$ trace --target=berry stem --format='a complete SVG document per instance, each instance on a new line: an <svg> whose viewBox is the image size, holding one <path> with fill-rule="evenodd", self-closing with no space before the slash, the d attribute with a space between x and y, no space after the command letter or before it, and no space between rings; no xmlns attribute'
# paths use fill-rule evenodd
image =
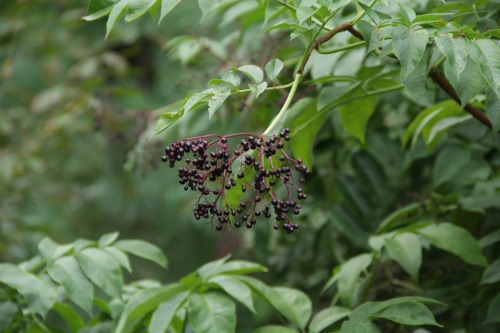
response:
<svg viewBox="0 0 500 333"><path fill-rule="evenodd" d="M283 106L278 114L273 120L266 130L264 131L262 135L264 136L268 135L281 119L286 112L291 103L296 92L299 84L303 74L297 73L291 89L287 98Z"/></svg>

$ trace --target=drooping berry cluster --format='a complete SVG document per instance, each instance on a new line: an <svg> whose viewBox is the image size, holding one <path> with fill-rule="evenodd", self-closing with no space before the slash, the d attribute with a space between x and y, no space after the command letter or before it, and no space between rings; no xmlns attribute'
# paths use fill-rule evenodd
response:
<svg viewBox="0 0 500 333"><path fill-rule="evenodd" d="M285 143L290 140L290 130L286 127L277 135L266 136L249 133L240 133L223 136L212 134L176 141L166 148L162 161L168 163L172 169L179 161L184 165L178 168L179 183L184 186L184 190L196 192L198 196L193 213L196 220L205 219L217 223L216 228L219 232L225 225L239 228L244 224L248 229L257 224L257 217L272 218L277 222L273 226L276 231L281 228L289 233L296 230L300 227L290 219L290 214L299 215L302 208L298 201L308 198L300 186L309 171L301 159L293 159L284 151Z"/></svg>

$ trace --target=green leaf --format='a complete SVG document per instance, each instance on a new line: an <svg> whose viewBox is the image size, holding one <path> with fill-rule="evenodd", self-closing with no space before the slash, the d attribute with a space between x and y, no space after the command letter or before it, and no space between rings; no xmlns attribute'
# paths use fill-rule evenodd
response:
<svg viewBox="0 0 500 333"><path fill-rule="evenodd" d="M254 333L299 333L296 330L285 326L272 325L268 325L268 326L261 327L251 332Z"/></svg>
<svg viewBox="0 0 500 333"><path fill-rule="evenodd" d="M218 292L206 292L208 293L196 294L191 294L188 300L189 304L188 309L189 314L188 319L192 327L194 332L213 333L230 333L235 332L236 326L236 311L234 302L226 296Z"/></svg>
<svg viewBox="0 0 500 333"><path fill-rule="evenodd" d="M471 160L471 151L465 147L461 147L457 145L447 145L438 155L435 163L434 170L433 174L435 187L438 187L443 184L453 179L456 174ZM454 163L450 163L451 160Z"/></svg>
<svg viewBox="0 0 500 333"><path fill-rule="evenodd" d="M318 10L319 9L307 6L302 6L296 9L296 16L298 21L300 25L313 16Z"/></svg>
<svg viewBox="0 0 500 333"><path fill-rule="evenodd" d="M373 22L374 24L378 26L381 20L377 13L370 7L358 1L358 5L363 9L368 16Z"/></svg>
<svg viewBox="0 0 500 333"><path fill-rule="evenodd" d="M389 307L376 314L376 317L380 318L384 318L404 325L428 325L441 326L436 322L432 313L426 306L418 302L412 301Z"/></svg>
<svg viewBox="0 0 500 333"><path fill-rule="evenodd" d="M141 240L121 240L112 245L116 248L134 255L154 262L164 268L167 268L168 262L166 257L163 253L161 249L155 245Z"/></svg>
<svg viewBox="0 0 500 333"><path fill-rule="evenodd" d="M351 312L351 310L347 308L341 307L331 307L324 309L317 313L312 319L309 325L309 329L311 333L320 332L328 327L333 324L343 319L348 316Z"/></svg>
<svg viewBox="0 0 500 333"><path fill-rule="evenodd" d="M53 308L63 319L69 328L72 333L78 333L85 325L83 320L77 312L72 308L68 305L63 303L56 303Z"/></svg>
<svg viewBox="0 0 500 333"><path fill-rule="evenodd" d="M163 302L152 314L151 321L148 327L148 333L165 333L170 325L175 315L179 309L185 302L190 292L183 292L178 294L177 294Z"/></svg>
<svg viewBox="0 0 500 333"><path fill-rule="evenodd" d="M154 310L163 302L173 297L177 294L185 291L185 289L182 285L176 284L158 287L142 290L136 293L129 299L121 315L116 329L116 333L127 333L132 331L137 323L141 321L143 317Z"/></svg>
<svg viewBox="0 0 500 333"><path fill-rule="evenodd" d="M482 253L478 242L467 230L450 223L441 223L439 224L432 224L417 230L416 232L422 235L433 245L441 249L457 255L466 262L475 265L484 266L488 265L486 259Z"/></svg>
<svg viewBox="0 0 500 333"><path fill-rule="evenodd" d="M76 257L83 271L87 277L107 294L111 296L111 297L120 298L123 284L123 280L119 265L110 254L100 249L94 248L87 248L76 254Z"/></svg>
<svg viewBox="0 0 500 333"><path fill-rule="evenodd" d="M417 203L413 203L402 207L398 209L385 218L380 224L377 228L375 233L380 234L391 230L401 225L402 220L407 218L411 214L421 210L423 204Z"/></svg>
<svg viewBox="0 0 500 333"><path fill-rule="evenodd" d="M98 241L98 246L101 247L105 247L110 245L114 242L115 242L119 235L119 232L112 232L114 233L109 233L102 236L100 238Z"/></svg>
<svg viewBox="0 0 500 333"><path fill-rule="evenodd" d="M474 61L480 64L481 68L480 72L492 91L493 91L499 100L500 96L500 46L491 39L479 39L470 43L471 49L469 52Z"/></svg>
<svg viewBox="0 0 500 333"><path fill-rule="evenodd" d="M291 129L292 140L290 142L293 153L296 158L302 158L305 164L312 170L313 164L313 150L316 137L326 119L327 114L326 112L318 113L316 105L316 100L312 98L303 98L295 103L288 111L288 115L284 122L285 125Z"/></svg>
<svg viewBox="0 0 500 333"><path fill-rule="evenodd" d="M488 118L491 122L493 131L497 132L500 131L500 100L497 96L492 90L488 90L487 93L487 97L485 105L486 107L486 114Z"/></svg>
<svg viewBox="0 0 500 333"><path fill-rule="evenodd" d="M483 274L481 281L481 284L486 284L495 283L499 281L500 281L500 259L496 259L491 265L487 267Z"/></svg>
<svg viewBox="0 0 500 333"><path fill-rule="evenodd" d="M487 314L487 319L485 320L485 324L500 322L500 316L498 315L500 312L500 294L498 294L492 301L489 306Z"/></svg>
<svg viewBox="0 0 500 333"><path fill-rule="evenodd" d="M60 245L56 243L46 236L38 245L38 248L45 260L50 261L54 260L64 255L68 252L73 248L73 244L64 245Z"/></svg>
<svg viewBox="0 0 500 333"><path fill-rule="evenodd" d="M214 261L205 264L198 268L197 271L200 276L205 279L207 279L218 274L226 261L230 258L230 255L229 255L224 256L224 257Z"/></svg>
<svg viewBox="0 0 500 333"><path fill-rule="evenodd" d="M353 305L356 294L356 290L359 283L360 277L363 272L365 272L368 267L372 262L373 258L373 254L369 253L365 253L351 258L340 266L340 270L338 274L338 290L340 297L345 305L349 307Z"/></svg>
<svg viewBox="0 0 500 333"><path fill-rule="evenodd" d="M92 310L92 301L94 293L93 285L86 277L81 269L77 260L72 256L66 256L56 260L56 262L48 263L47 270L50 277L56 282L62 285L66 293L70 299L88 313L90 314Z"/></svg>
<svg viewBox="0 0 500 333"><path fill-rule="evenodd" d="M233 260L226 262L219 268L215 270L215 274L244 274L258 272L267 272L267 268L259 264L247 261L239 260Z"/></svg>
<svg viewBox="0 0 500 333"><path fill-rule="evenodd" d="M231 94L231 88L229 87L223 87L219 88L215 89L214 90L212 94L209 98L208 100L208 104L209 120L213 115L220 107L224 102Z"/></svg>
<svg viewBox="0 0 500 333"><path fill-rule="evenodd" d="M257 98L259 97L261 93L265 91L267 87L267 82L262 82L259 84L251 84L251 83L248 85L252 92L255 96Z"/></svg>
<svg viewBox="0 0 500 333"><path fill-rule="evenodd" d="M268 289L266 292L266 296L276 310L303 330L307 324L312 314L312 304L308 296L299 290L282 287L274 287Z"/></svg>
<svg viewBox="0 0 500 333"><path fill-rule="evenodd" d="M272 81L276 80L277 77L283 68L283 66L284 66L282 61L278 59L271 59L265 66L265 71L269 79Z"/></svg>
<svg viewBox="0 0 500 333"><path fill-rule="evenodd" d="M453 70L455 81L459 79L467 64L468 52L468 45L467 39L461 38L453 38L449 35L442 36L435 36L435 42L439 50L445 57L450 66Z"/></svg>
<svg viewBox="0 0 500 333"><path fill-rule="evenodd" d="M157 0L133 0L128 2L127 11L125 18L125 20L127 23L135 20L147 13L149 9Z"/></svg>
<svg viewBox="0 0 500 333"><path fill-rule="evenodd" d="M377 101L376 96L366 96L366 97L353 100L340 106L339 107L340 118L344 129L350 134L359 140L361 143L365 143L365 134L366 126L368 122L375 110L376 102Z"/></svg>
<svg viewBox="0 0 500 333"><path fill-rule="evenodd" d="M253 83L259 83L263 80L264 76L264 74L262 70L258 67L254 65L246 65L236 68L232 68L233 71L237 71L247 76L255 82Z"/></svg>
<svg viewBox="0 0 500 333"><path fill-rule="evenodd" d="M434 27L442 27L446 25L448 23L441 16L446 13L440 13L440 15L434 14L428 14L418 15L412 22L412 27L420 25L430 25Z"/></svg>
<svg viewBox="0 0 500 333"><path fill-rule="evenodd" d="M0 331L2 332L6 331L7 328L11 327L11 323L17 311L17 307L16 303L13 302L9 300L7 301L0 302Z"/></svg>
<svg viewBox="0 0 500 333"><path fill-rule="evenodd" d="M466 66L459 79L458 84L455 88L461 102L461 106L463 107L475 96L480 93L484 86L484 82L481 73L481 69L480 65L469 57L467 60Z"/></svg>
<svg viewBox="0 0 500 333"><path fill-rule="evenodd" d="M401 64L401 75L402 81L405 81L409 75L417 68L424 55L429 36L427 31L422 29L417 30L411 29L403 25L395 26L393 33L393 42L395 54Z"/></svg>
<svg viewBox="0 0 500 333"><path fill-rule="evenodd" d="M366 21L359 21L357 25L364 38L366 47L366 55L372 51L376 50L383 45L384 40L388 33L388 29L380 28L376 26L372 26L371 24Z"/></svg>
<svg viewBox="0 0 500 333"><path fill-rule="evenodd" d="M417 236L411 233L401 233L403 234L398 234L393 238L385 238L385 245L389 256L399 264L413 279L417 281L420 267L422 262L422 247L420 241Z"/></svg>
<svg viewBox="0 0 500 333"><path fill-rule="evenodd" d="M205 18L207 14L216 9L227 1L228 0L198 0L198 3L203 15L203 19Z"/></svg>
<svg viewBox="0 0 500 333"><path fill-rule="evenodd" d="M480 239L479 244L482 248L490 246L500 241L500 229L498 229L488 234L487 235Z"/></svg>
<svg viewBox="0 0 500 333"><path fill-rule="evenodd" d="M405 23L409 24L416 19L416 15L415 11L411 8L407 6L402 3L398 3L400 11L400 12Z"/></svg>
<svg viewBox="0 0 500 333"><path fill-rule="evenodd" d="M412 145L414 145L419 135L423 136L426 143L431 141L431 135L433 130L441 120L457 115L460 115L462 111L459 105L453 100L447 100L431 106L422 111L406 129L403 139L403 146L405 146L413 135ZM434 140L433 136L432 140Z"/></svg>
<svg viewBox="0 0 500 333"><path fill-rule="evenodd" d="M90 0L88 5L87 14L83 19L89 21L96 20L105 16L109 14L118 0Z"/></svg>
<svg viewBox="0 0 500 333"><path fill-rule="evenodd" d="M132 272L132 270L128 256L123 252L111 246L103 248L103 250L112 256L117 262L121 267L125 268L128 272Z"/></svg>
<svg viewBox="0 0 500 333"><path fill-rule="evenodd" d="M240 302L248 308L252 313L256 313L253 302L252 296L249 287L240 281L229 276L220 275L212 277L209 281L219 286L229 295Z"/></svg>
<svg viewBox="0 0 500 333"><path fill-rule="evenodd" d="M56 300L56 290L52 284L45 281L32 274L23 271L15 265L9 264L4 264L0 263L0 281L8 286L17 290L26 300L30 308L44 317L46 314L52 307Z"/></svg>
<svg viewBox="0 0 500 333"><path fill-rule="evenodd" d="M106 26L106 34L105 38L107 38L109 35L111 31L117 22L124 14L126 10L129 0L119 0L121 1L117 2L111 11L108 18Z"/></svg>

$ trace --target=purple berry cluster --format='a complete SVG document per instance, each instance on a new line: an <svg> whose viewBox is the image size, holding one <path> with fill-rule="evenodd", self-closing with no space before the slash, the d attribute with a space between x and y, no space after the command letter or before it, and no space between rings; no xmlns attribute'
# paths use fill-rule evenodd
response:
<svg viewBox="0 0 500 333"><path fill-rule="evenodd" d="M197 201L193 210L194 217L198 220L205 219L212 223L216 222L216 230L221 231L225 225L238 228L244 225L251 229L257 222L258 216L275 219L274 230L282 229L289 233L296 230L300 227L290 219L290 214L299 215L302 207L298 202L307 198L300 185L310 171L300 158L293 159L284 151L285 143L290 140L290 129L285 128L277 135L266 136L249 133L239 133L223 136L212 134L176 141L166 148L162 161L168 163L172 169L178 162L183 164L178 169L179 183L184 186L184 190L197 192ZM237 196L239 204L230 204ZM229 191L240 191L235 193Z"/></svg>

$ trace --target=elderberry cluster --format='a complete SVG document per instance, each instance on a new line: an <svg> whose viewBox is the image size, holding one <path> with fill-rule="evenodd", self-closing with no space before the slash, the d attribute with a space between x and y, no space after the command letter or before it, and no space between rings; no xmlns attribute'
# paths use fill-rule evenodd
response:
<svg viewBox="0 0 500 333"><path fill-rule="evenodd" d="M290 129L285 128L277 135L266 136L249 133L239 133L223 136L213 134L176 141L166 148L162 161L168 163L172 169L178 162L183 164L178 169L179 183L184 186L184 190L197 193L197 201L193 210L194 217L198 220L203 219L217 223L216 228L219 232L225 225L238 228L244 225L251 229L257 222L258 216L275 219L274 230L282 229L289 233L296 230L300 227L291 220L290 215L299 215L302 208L298 201L308 198L299 185L305 181L304 177L310 171L300 158L293 159L284 151L285 143L290 140ZM239 204L232 204L236 199Z"/></svg>

